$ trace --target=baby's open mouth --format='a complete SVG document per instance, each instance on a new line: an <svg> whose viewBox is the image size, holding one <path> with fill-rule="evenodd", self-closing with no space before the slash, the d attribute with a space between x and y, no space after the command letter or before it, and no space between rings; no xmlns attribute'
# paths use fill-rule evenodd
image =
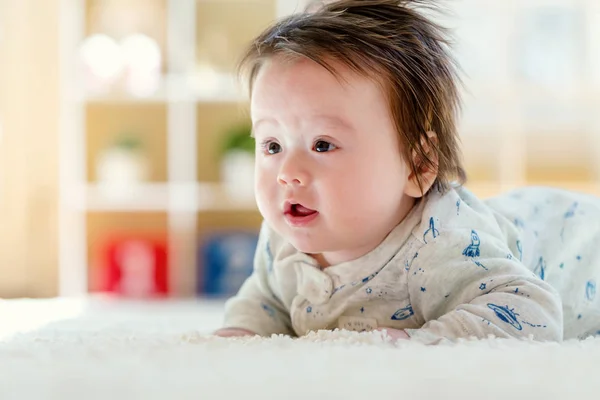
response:
<svg viewBox="0 0 600 400"><path fill-rule="evenodd" d="M284 215L288 223L296 227L302 227L312 223L316 219L320 212L309 208L299 203L289 202L289 201L284 204Z"/></svg>
<svg viewBox="0 0 600 400"><path fill-rule="evenodd" d="M289 209L286 213L291 215L295 217L304 217L309 216L317 212L316 210L313 210L306 207L300 204L290 204Z"/></svg>

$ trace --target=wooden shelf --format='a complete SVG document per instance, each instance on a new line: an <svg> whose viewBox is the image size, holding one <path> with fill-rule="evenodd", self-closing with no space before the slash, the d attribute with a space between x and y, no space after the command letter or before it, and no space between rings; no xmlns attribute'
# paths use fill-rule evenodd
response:
<svg viewBox="0 0 600 400"><path fill-rule="evenodd" d="M257 207L253 198L236 198L233 193L229 192L227 186L220 183L200 182L196 183L147 183L131 186L111 186L100 184L89 184L73 188L69 197L71 208L81 212L101 211L124 212L145 212L154 211L177 212L188 212L192 213L218 211L257 211Z"/></svg>
<svg viewBox="0 0 600 400"><path fill-rule="evenodd" d="M162 76L160 85L155 92L145 96L138 96L116 87L103 93L81 91L76 94L75 98L78 103L85 104L122 104L167 103L171 102L186 101L198 103L242 103L248 101L237 84L233 75L229 74L219 74L212 87L202 87L203 78L197 75L179 76Z"/></svg>

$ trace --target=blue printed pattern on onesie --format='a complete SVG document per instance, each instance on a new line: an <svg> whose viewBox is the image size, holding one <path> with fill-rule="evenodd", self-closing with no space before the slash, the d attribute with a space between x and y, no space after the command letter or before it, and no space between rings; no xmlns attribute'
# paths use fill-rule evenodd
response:
<svg viewBox="0 0 600 400"><path fill-rule="evenodd" d="M566 224L568 220L574 218L579 204L578 202L574 202L568 210L564 215L564 219L563 226L560 233L561 240L564 242L564 233Z"/></svg>
<svg viewBox="0 0 600 400"><path fill-rule="evenodd" d="M501 306L491 303L486 304L496 315L501 321L512 326L514 328L520 331L523 329L522 324L525 324L534 327L546 328L546 325L533 324L522 320L521 321L516 317L520 316L512 309L507 306Z"/></svg>
<svg viewBox="0 0 600 400"><path fill-rule="evenodd" d="M471 258L471 261L477 266L485 270L489 269L479 261L475 259L480 256L480 246L481 242L478 234L475 230L471 230L471 243L462 251L462 255Z"/></svg>
<svg viewBox="0 0 600 400"><path fill-rule="evenodd" d="M425 232L423 236L423 240L426 245L427 243L427 236L429 235L434 239L438 236L440 235L439 230L436 228L434 218L430 217L429 223L429 227Z"/></svg>
<svg viewBox="0 0 600 400"><path fill-rule="evenodd" d="M480 255L480 240L479 236L475 230L471 230L471 244L464 249L462 254L468 257L479 257Z"/></svg>
<svg viewBox="0 0 600 400"><path fill-rule="evenodd" d="M261 303L261 307L271 318L275 319L275 310L270 306L264 303Z"/></svg>
<svg viewBox="0 0 600 400"><path fill-rule="evenodd" d="M410 303L409 305L405 307L398 310L392 315L391 320L395 320L400 321L405 320L409 318L414 315L414 312L412 307Z"/></svg>
<svg viewBox="0 0 600 400"><path fill-rule="evenodd" d="M546 264L543 257L540 256L538 263L534 270L534 274L538 275L541 280L545 280L546 274Z"/></svg>
<svg viewBox="0 0 600 400"><path fill-rule="evenodd" d="M517 240L516 242L516 246L519 253L519 260L522 261L523 255L523 251L522 244L521 240Z"/></svg>
<svg viewBox="0 0 600 400"><path fill-rule="evenodd" d="M265 247L265 249L267 260L267 270L270 274L273 270L273 258L269 243L268 240Z"/></svg>
<svg viewBox="0 0 600 400"><path fill-rule="evenodd" d="M593 280L589 280L586 284L585 296L588 301L592 301L595 299L596 293L596 282Z"/></svg>

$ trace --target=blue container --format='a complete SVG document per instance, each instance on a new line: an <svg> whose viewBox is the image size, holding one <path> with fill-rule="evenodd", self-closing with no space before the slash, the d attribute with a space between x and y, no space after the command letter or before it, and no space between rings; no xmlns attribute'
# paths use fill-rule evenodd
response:
<svg viewBox="0 0 600 400"><path fill-rule="evenodd" d="M258 240L258 233L241 231L227 231L208 236L199 248L198 261L197 286L198 294L207 296L226 297L235 295L245 280L251 275L253 268L253 262Z"/></svg>

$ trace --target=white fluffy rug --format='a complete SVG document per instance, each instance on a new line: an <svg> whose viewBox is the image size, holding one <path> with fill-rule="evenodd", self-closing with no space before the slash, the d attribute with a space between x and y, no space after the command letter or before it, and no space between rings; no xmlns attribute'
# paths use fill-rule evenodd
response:
<svg viewBox="0 0 600 400"><path fill-rule="evenodd" d="M55 299L51 300L20 300L0 301L0 399L244 399L596 399L600 398L600 339L542 344L523 341L494 339L428 346L408 341L395 346L376 333L320 332L298 339L283 337L239 339L211 338L206 334L219 326L223 304L207 302L160 302L148 303L122 302L108 299L82 300Z"/></svg>

